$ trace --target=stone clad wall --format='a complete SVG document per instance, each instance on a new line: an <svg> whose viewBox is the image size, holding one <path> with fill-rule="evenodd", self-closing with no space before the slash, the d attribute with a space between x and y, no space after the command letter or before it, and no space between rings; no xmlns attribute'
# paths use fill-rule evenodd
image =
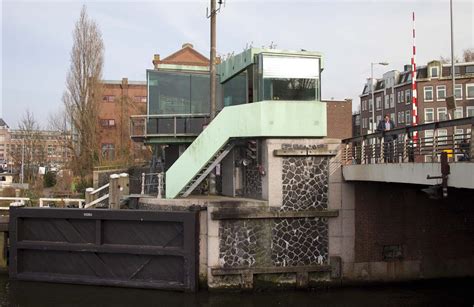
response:
<svg viewBox="0 0 474 307"><path fill-rule="evenodd" d="M296 217L294 218L244 219L219 220L218 237L218 266L224 268L300 267L305 266L329 265L329 248L328 217ZM329 189L329 156L274 156L273 149L313 149L321 145L324 140L308 140L298 144L295 139L291 144L286 140L280 140L266 146L268 160L266 164L267 176L262 177L261 188L269 190L262 191L262 195L272 195L272 189L279 190L280 197L275 205L270 199L267 207L274 211L285 212L305 212L313 210L323 211L328 209ZM216 283L223 279L213 278ZM324 277L329 280L329 272ZM275 170L276 165L279 169Z"/></svg>

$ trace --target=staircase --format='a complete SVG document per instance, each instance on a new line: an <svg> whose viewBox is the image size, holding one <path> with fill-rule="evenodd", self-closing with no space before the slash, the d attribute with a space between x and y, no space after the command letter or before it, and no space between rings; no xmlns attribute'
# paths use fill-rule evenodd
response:
<svg viewBox="0 0 474 307"><path fill-rule="evenodd" d="M196 175L183 189L178 195L182 197L187 197L207 176L216 166L217 164L221 162L234 147L234 142L230 141L219 150L208 162Z"/></svg>
<svg viewBox="0 0 474 307"><path fill-rule="evenodd" d="M254 103L225 107L204 130L169 169L166 173L166 198L187 197L209 173L232 149L234 145L233 141L244 138L275 137L324 137L326 133L326 104L316 101L263 101ZM248 150L251 157L257 158L257 144L251 141L248 145Z"/></svg>

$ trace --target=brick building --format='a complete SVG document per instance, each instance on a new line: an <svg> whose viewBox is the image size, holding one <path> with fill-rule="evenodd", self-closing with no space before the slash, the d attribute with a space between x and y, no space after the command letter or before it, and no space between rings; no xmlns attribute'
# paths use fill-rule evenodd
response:
<svg viewBox="0 0 474 307"><path fill-rule="evenodd" d="M367 134L372 121L372 107L371 86L374 85L375 115L375 123L379 122L385 114L390 114L396 126L398 127L412 124L412 117L411 66L406 64L402 72L395 70L384 73L382 78L373 81L369 79L360 96L361 109L360 118L360 134ZM426 66L417 66L418 120L419 124L448 119L448 115L445 98L452 95L451 70L450 64L443 64L438 61L431 61ZM456 110L451 118L474 116L474 62L455 63L456 95ZM458 134L471 132L469 127L456 127L456 131L445 129L438 130L438 136L454 133ZM433 131L426 131L426 137L432 137Z"/></svg>
<svg viewBox="0 0 474 307"><path fill-rule="evenodd" d="M332 100L321 100L326 103L327 115L327 138L336 138L341 139L350 138L353 133L353 128L351 124L350 124L352 116L352 100L350 99L340 101Z"/></svg>
<svg viewBox="0 0 474 307"><path fill-rule="evenodd" d="M148 103L148 90L146 81L129 81L126 77L118 81L103 80L103 98L100 103L98 120L99 124L99 143L101 155L101 162L108 161L117 161L126 162L141 161L148 158L150 151L142 142L132 142L130 135L130 117L136 115L146 115ZM155 70L168 72L185 71L190 67L201 67L201 70L208 72L209 68L209 60L194 49L192 44L184 43L181 49L161 60L159 54L155 54L152 62Z"/></svg>

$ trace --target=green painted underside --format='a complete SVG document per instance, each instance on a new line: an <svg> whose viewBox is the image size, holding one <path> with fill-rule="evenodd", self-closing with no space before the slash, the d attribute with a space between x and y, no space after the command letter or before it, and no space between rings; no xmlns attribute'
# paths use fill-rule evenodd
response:
<svg viewBox="0 0 474 307"><path fill-rule="evenodd" d="M209 125L195 140L166 173L166 198L175 198L186 185L215 154L232 138L269 137L326 137L326 104L322 102L310 101L263 101L261 102L225 107Z"/></svg>
<svg viewBox="0 0 474 307"><path fill-rule="evenodd" d="M145 145L158 144L185 144L192 143L196 137L169 137L151 136L147 136L147 140L145 141Z"/></svg>

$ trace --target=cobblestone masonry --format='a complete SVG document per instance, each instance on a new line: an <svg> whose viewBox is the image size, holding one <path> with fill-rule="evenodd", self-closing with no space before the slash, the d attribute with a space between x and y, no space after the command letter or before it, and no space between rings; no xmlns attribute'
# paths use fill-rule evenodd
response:
<svg viewBox="0 0 474 307"><path fill-rule="evenodd" d="M275 220L272 232L272 259L275 266L292 266L303 265L326 264L328 259L328 226L327 219L323 218L300 218L296 219L287 219Z"/></svg>
<svg viewBox="0 0 474 307"><path fill-rule="evenodd" d="M239 221L221 221L219 231L220 235L219 258L220 264L224 267L240 267L242 266L249 267L255 264L255 256L257 252L257 240L259 229L258 221L241 220Z"/></svg>
<svg viewBox="0 0 474 307"><path fill-rule="evenodd" d="M329 159L325 157L289 157L283 158L282 180L283 202L281 211L298 211L314 209L323 210L327 208L328 198L328 165ZM291 145L283 145L282 148L287 149L291 148L295 149L306 148L306 147L298 145L291 147Z"/></svg>
<svg viewBox="0 0 474 307"><path fill-rule="evenodd" d="M245 181L244 196L247 197L260 199L262 196L262 181L261 176L255 164L252 164L245 168Z"/></svg>

